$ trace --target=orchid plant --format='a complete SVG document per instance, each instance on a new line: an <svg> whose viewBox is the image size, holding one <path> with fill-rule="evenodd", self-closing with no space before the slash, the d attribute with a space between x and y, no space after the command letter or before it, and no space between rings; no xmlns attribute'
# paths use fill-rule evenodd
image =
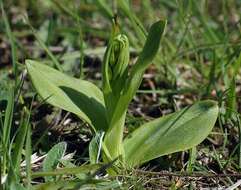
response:
<svg viewBox="0 0 241 190"><path fill-rule="evenodd" d="M158 51L162 36L166 25L166 21L160 20L151 26L144 46L138 57L136 62L130 69L129 64L129 44L127 36L115 30L113 31L104 56L102 67L102 90L91 82L70 77L50 67L36 61L30 60L26 60L26 64L29 75L36 90L41 97L51 104L67 111L75 114L91 126L93 130L94 137L89 146L90 161L96 164L102 155L102 161L107 163L118 158L117 167L130 168L138 166L155 158L172 153L189 149L197 145L205 139L211 131L216 121L219 110L216 102L211 100L200 101L192 105L174 113L167 115L146 123L133 131L124 138L123 135L127 110L128 106L135 95L141 83L145 70L152 62Z"/></svg>

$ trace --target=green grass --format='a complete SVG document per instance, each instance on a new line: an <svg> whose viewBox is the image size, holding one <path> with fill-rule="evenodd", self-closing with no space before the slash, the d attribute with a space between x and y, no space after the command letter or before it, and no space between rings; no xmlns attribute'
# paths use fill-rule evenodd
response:
<svg viewBox="0 0 241 190"><path fill-rule="evenodd" d="M213 2L212 0L184 0L129 1L125 0L118 1L100 0L96 1L92 0L87 1L49 0L36 2L32 0L10 0L0 2L1 8L0 29L0 148L2 189L40 189L42 184L45 189L70 188L128 189L156 189L165 188L178 189L204 187L229 187L237 181L239 177L233 177L232 174L239 174L241 166L240 104L241 28L240 22L241 14L241 4L239 0L221 0ZM140 124L151 119L174 111L201 99L213 99L219 101L220 111L218 121L213 131L202 144L191 150L162 157L148 163L137 170L123 172L122 175L110 178L99 175L99 179L94 178L95 170L90 173L78 173L64 172L65 168L82 167L89 163L88 156L88 144L91 138L89 126L78 119L73 115L49 106L40 97L35 98L35 92L26 76L24 63L24 59L35 59L40 60L70 75L89 80L100 86L100 70L104 52L111 29L112 16L117 14L120 30L130 38L132 64L137 56L144 44L147 32L151 24L161 18L166 18L168 22L160 50L151 68L148 69L137 95L130 105L127 117L125 135L132 131ZM42 170L43 164L43 159L31 164L30 156L36 153L38 158L46 154L57 144L63 141L67 142L66 154L75 152L74 156L58 161L57 172L62 171L50 182L44 181L45 176ZM188 175L202 174L203 177L186 180L180 176L176 179L167 175L153 176L150 171L171 171L175 174L184 173ZM218 174L227 176L216 178L216 184L213 178L204 179L205 174ZM66 185L59 183L59 180L70 181ZM29 15L27 22L23 18L25 13ZM147 173L137 172L144 169ZM98 172L103 168L97 167Z"/></svg>

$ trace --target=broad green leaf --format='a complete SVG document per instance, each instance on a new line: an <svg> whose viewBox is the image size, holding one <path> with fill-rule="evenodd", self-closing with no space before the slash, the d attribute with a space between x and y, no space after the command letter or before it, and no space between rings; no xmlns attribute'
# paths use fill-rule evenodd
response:
<svg viewBox="0 0 241 190"><path fill-rule="evenodd" d="M216 102L210 100L206 100L197 103L189 107L187 107L175 113L168 115L147 123L140 127L130 134L127 137L124 141L125 160L128 167L133 167L158 157L172 153L185 150L194 147L205 139L211 131L216 121L218 114L218 107Z"/></svg>
<svg viewBox="0 0 241 190"><path fill-rule="evenodd" d="M48 153L45 159L44 158L43 167L43 171L46 172L52 171L56 168L58 164L60 159L63 157L66 150L67 145L66 142L61 142L57 144L48 152ZM49 176L46 176L45 179L46 183L48 181L53 181L54 178Z"/></svg>
<svg viewBox="0 0 241 190"><path fill-rule="evenodd" d="M73 78L66 75L50 67L31 60L27 60L26 63L28 72L31 78L33 84L35 88L42 98L51 104L65 110L73 113L77 115L88 123L97 130L105 130L107 127L106 112L105 108L103 95L99 88L93 84L87 81Z"/></svg>
<svg viewBox="0 0 241 190"><path fill-rule="evenodd" d="M130 78L129 76L127 83L126 81L124 94L126 97L124 98L129 101L132 99L140 85L143 77L144 72L149 65L151 64L155 57L158 51L160 44L162 35L163 35L166 24L166 20L160 20L152 25L148 34L148 36L143 49L141 53L138 58L137 62L133 67L130 73Z"/></svg>

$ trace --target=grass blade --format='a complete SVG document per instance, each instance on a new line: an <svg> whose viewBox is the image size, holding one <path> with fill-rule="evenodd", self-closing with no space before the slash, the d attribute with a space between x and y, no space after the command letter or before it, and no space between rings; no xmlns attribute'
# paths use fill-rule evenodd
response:
<svg viewBox="0 0 241 190"><path fill-rule="evenodd" d="M16 138L15 144L16 144L13 151L12 158L13 167L15 171L15 172L18 176L20 172L20 164L22 156L24 143L26 139L26 135L28 130L29 121L30 117L30 115L26 108L24 108L23 114L22 116L23 120L19 127Z"/></svg>
<svg viewBox="0 0 241 190"><path fill-rule="evenodd" d="M18 58L17 57L17 53L14 37L13 33L12 33L8 19L4 9L2 0L0 0L0 4L2 13L2 16L3 18L6 31L6 33L9 39L11 47L11 53L13 68L13 72L15 77L15 81L17 81L17 74L18 70L17 63Z"/></svg>
<svg viewBox="0 0 241 190"><path fill-rule="evenodd" d="M31 127L30 123L27 123L28 128L27 129L26 142L25 146L26 152L25 161L26 159L26 174L27 186L28 190L32 189L31 188L31 157L32 153L31 140Z"/></svg>
<svg viewBox="0 0 241 190"><path fill-rule="evenodd" d="M8 149L10 145L10 134L12 126L13 115L14 105L14 89L12 88L9 93L7 104L7 107L5 113L3 129L3 137L2 139L4 147L3 150L4 154L3 155L3 175L5 175L6 174L7 164L9 160L8 159L9 149Z"/></svg>
<svg viewBox="0 0 241 190"><path fill-rule="evenodd" d="M28 19L29 18L25 18L26 21L32 32L32 33L38 42L39 44L42 48L47 54L53 62L53 63L55 66L59 71L63 71L63 70L58 60L57 59L49 49L47 46L37 33L37 32L30 23Z"/></svg>
<svg viewBox="0 0 241 190"><path fill-rule="evenodd" d="M32 173L32 178L47 177L51 176L66 175L76 174L83 173L89 173L93 171L93 172L97 170L101 167L101 164L95 164L93 165L86 165L77 167L69 168L65 168L53 170L49 171L37 172Z"/></svg>

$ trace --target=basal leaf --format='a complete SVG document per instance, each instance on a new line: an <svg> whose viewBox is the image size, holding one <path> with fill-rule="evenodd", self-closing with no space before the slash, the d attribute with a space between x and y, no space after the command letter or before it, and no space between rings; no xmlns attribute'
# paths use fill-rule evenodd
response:
<svg viewBox="0 0 241 190"><path fill-rule="evenodd" d="M197 145L205 139L211 131L214 125L218 115L218 108L217 103L213 101L208 100L199 102L189 107L183 109L175 113L168 115L147 123L142 126L127 136L124 142L125 159L127 166L132 167L143 163L158 157L172 153L185 150Z"/></svg>
<svg viewBox="0 0 241 190"><path fill-rule="evenodd" d="M44 158L43 167L43 171L46 172L54 170L57 166L59 162L59 160L63 157L66 150L67 145L66 142L61 142L57 144L48 152L48 153L45 159ZM52 181L53 179L53 177L47 176L45 177L45 181Z"/></svg>
<svg viewBox="0 0 241 190"><path fill-rule="evenodd" d="M50 67L31 60L27 60L26 63L28 72L31 78L33 84L40 96L49 103L60 108L73 113L77 115L88 123L97 130L97 129L104 130L107 128L106 112L105 108L103 95L99 88L93 84L87 81L73 78L66 75Z"/></svg>

